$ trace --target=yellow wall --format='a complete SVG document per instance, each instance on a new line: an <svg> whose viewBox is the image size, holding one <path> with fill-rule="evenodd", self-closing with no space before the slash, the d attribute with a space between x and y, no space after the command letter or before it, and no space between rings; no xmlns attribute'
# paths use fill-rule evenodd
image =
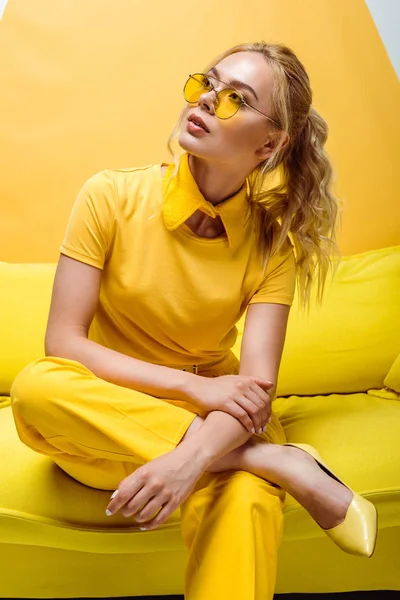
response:
<svg viewBox="0 0 400 600"><path fill-rule="evenodd" d="M396 196L395 175L399 174L399 88L396 76L364 0L253 0L161 2L73 0L9 0L0 27L0 148L1 166L0 189L0 260L19 261L55 261L70 209L78 190L86 178L104 168L136 166L171 160L165 144L183 104L182 87L189 72L200 70L214 55L237 43L257 40L280 41L292 46L308 69L314 89L316 107L328 121L331 131L328 146L337 174L337 190L345 204L342 231L339 238L342 251L346 254L399 243L400 204Z"/></svg>

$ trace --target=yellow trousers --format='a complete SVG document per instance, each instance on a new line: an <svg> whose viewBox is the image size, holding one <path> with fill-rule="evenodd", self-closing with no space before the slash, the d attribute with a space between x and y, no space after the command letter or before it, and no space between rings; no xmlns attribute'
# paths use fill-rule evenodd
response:
<svg viewBox="0 0 400 600"><path fill-rule="evenodd" d="M15 380L11 391L12 409L19 437L29 447L52 458L64 471L83 484L103 490L115 490L121 480L145 463L174 449L178 444L197 414L191 405L178 401L161 399L113 384L99 378L79 362L62 358L46 357L37 360L23 369ZM284 490L252 474L242 471L228 471L219 473L205 473L198 481L192 493L180 507L182 536L189 553L185 582L185 599L190 600L268 600L273 598L276 578L277 552L282 535ZM267 443L286 443L285 435L275 413L262 438ZM210 376L238 372L238 360L233 356L199 375Z"/></svg>

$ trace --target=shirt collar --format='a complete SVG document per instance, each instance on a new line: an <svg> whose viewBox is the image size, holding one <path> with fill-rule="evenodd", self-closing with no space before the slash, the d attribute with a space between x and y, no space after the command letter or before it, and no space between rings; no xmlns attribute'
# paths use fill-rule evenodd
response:
<svg viewBox="0 0 400 600"><path fill-rule="evenodd" d="M177 175L172 179L175 164L171 163L166 170L163 179L163 202L162 209L164 222L168 230L174 230L184 223L192 215L199 209L213 218L219 215L223 223L228 239L229 247L236 247L241 241L244 234L244 227L247 217L249 206L247 199L247 181L237 193L215 206L204 198L191 172L189 164L189 153L185 152L180 159Z"/></svg>

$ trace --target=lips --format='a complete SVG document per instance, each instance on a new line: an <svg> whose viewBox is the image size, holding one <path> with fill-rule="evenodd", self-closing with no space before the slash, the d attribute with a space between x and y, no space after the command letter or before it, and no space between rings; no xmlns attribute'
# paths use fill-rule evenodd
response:
<svg viewBox="0 0 400 600"><path fill-rule="evenodd" d="M198 115L192 114L189 118L188 120L193 122L201 127L207 132L209 132L209 130L202 119Z"/></svg>

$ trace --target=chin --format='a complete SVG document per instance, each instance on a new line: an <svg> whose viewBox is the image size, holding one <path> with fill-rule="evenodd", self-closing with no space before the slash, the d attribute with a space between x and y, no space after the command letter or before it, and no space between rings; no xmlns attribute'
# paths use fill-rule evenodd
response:
<svg viewBox="0 0 400 600"><path fill-rule="evenodd" d="M181 132L177 140L177 141L179 145L182 149L187 151L190 152L191 150L195 145L194 143L190 143L193 141L187 138L190 136L186 133Z"/></svg>
<svg viewBox="0 0 400 600"><path fill-rule="evenodd" d="M190 134L184 132L184 133L180 135L177 141L180 147L185 151L195 156L199 156L203 153L199 152L199 145L198 140L194 139L189 139L191 138Z"/></svg>
<svg viewBox="0 0 400 600"><path fill-rule="evenodd" d="M179 145L184 149L188 151L195 148L199 148L202 144L202 140L203 139L194 137L192 134L186 131L181 131L178 140Z"/></svg>
<svg viewBox="0 0 400 600"><path fill-rule="evenodd" d="M210 159L215 158L215 154L210 146L203 144L203 140L200 138L196 138L186 131L182 131L177 139L177 141L180 147L187 152L199 158L206 159Z"/></svg>

